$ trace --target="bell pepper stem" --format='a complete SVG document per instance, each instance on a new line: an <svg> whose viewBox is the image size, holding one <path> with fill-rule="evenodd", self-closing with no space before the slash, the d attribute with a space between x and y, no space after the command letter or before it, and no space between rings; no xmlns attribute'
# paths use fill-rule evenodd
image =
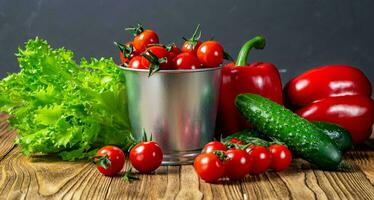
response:
<svg viewBox="0 0 374 200"><path fill-rule="evenodd" d="M265 46L266 42L264 37L262 36L257 36L252 39L248 41L242 46L238 55L237 58L235 65L238 66L245 66L247 65L247 61L250 50L254 47L256 49L263 49Z"/></svg>

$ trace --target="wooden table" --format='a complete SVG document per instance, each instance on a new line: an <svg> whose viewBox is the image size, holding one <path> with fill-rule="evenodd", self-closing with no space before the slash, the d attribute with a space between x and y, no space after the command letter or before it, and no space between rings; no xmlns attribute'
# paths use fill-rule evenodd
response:
<svg viewBox="0 0 374 200"><path fill-rule="evenodd" d="M154 174L146 175L139 175L140 180L129 183L125 182L119 177L110 178L101 175L90 162L64 162L48 157L36 157L30 158L22 155L18 146L14 145L15 131L9 131L7 123L0 121L0 199L231 199L301 199L305 200L314 199L374 199L374 139L370 140L366 144L347 154L344 161L351 167L343 171L335 172L323 171L311 168L309 164L301 160L296 160L288 170L278 173L270 172L257 176L248 176L244 180L235 182L223 181L217 184L209 184L199 180L191 165L179 166L162 166Z"/></svg>

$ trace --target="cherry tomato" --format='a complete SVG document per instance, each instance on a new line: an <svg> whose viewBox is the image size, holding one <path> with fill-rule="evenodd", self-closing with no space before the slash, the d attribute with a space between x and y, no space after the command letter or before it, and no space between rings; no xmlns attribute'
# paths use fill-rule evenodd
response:
<svg viewBox="0 0 374 200"><path fill-rule="evenodd" d="M210 67L216 67L220 65L223 61L224 54L223 52L223 48L221 44L215 41L207 41L203 43L202 43L198 49L197 52L197 57L201 63L205 66Z"/></svg>
<svg viewBox="0 0 374 200"><path fill-rule="evenodd" d="M136 169L141 173L148 173L153 171L158 168L161 164L163 158L163 154L161 149L159 145L157 143L153 141L148 141L150 142L142 142L133 147L130 151L129 157L131 162L132 166Z"/></svg>
<svg viewBox="0 0 374 200"><path fill-rule="evenodd" d="M124 165L125 159L125 155L123 151L119 148L115 146L105 146L98 150L94 159L95 164L96 162L96 167L103 175L108 176L113 176L119 173L122 169Z"/></svg>
<svg viewBox="0 0 374 200"><path fill-rule="evenodd" d="M225 169L223 161L215 154L213 153L204 153L197 156L194 161L194 168L196 172L199 176L202 179L207 182L214 182L218 180L219 178L223 177L225 173Z"/></svg>
<svg viewBox="0 0 374 200"><path fill-rule="evenodd" d="M207 143L204 147L202 151L204 153L212 153L214 151L225 151L227 150L226 146L222 143L218 141L214 141Z"/></svg>
<svg viewBox="0 0 374 200"><path fill-rule="evenodd" d="M236 138L231 138L229 142L229 143L234 144L245 145L245 141L244 143L243 141Z"/></svg>
<svg viewBox="0 0 374 200"><path fill-rule="evenodd" d="M197 50L201 44L202 42L200 40L201 35L201 31L199 31L200 25L199 23L196 28L192 36L188 39L183 38L186 40L182 47L182 49L181 51L185 53L190 53L195 56L196 56Z"/></svg>
<svg viewBox="0 0 374 200"><path fill-rule="evenodd" d="M123 52L120 51L120 55L121 63L123 64L127 63L125 64L129 64L129 62L130 62L132 58L136 56L136 54L132 54L128 57L125 57L123 53Z"/></svg>
<svg viewBox="0 0 374 200"><path fill-rule="evenodd" d="M189 53L182 53L180 54L174 58L173 63L174 68L179 69L197 69L201 68L201 64L196 57Z"/></svg>
<svg viewBox="0 0 374 200"><path fill-rule="evenodd" d="M130 61L128 65L128 68L141 69L148 69L150 64L148 60L142 56L134 56Z"/></svg>
<svg viewBox="0 0 374 200"><path fill-rule="evenodd" d="M134 38L133 43L134 47L137 52L142 52L146 49L148 45L153 44L157 44L159 43L159 39L157 34L152 30L145 30L139 34Z"/></svg>
<svg viewBox="0 0 374 200"><path fill-rule="evenodd" d="M131 42L129 42L123 45L123 44L116 42L113 43L119 48L120 52L119 54L121 61L122 64L128 64L132 57L133 57L137 54L133 46L133 43Z"/></svg>
<svg viewBox="0 0 374 200"><path fill-rule="evenodd" d="M272 156L271 168L275 170L276 171L282 171L289 167L292 161L292 155L290 151L286 146L278 144L273 144L268 148Z"/></svg>
<svg viewBox="0 0 374 200"><path fill-rule="evenodd" d="M166 60L166 62L159 64L159 68L162 70L165 70L170 69L171 63L170 65L169 58L169 53L164 47L160 46L152 46L147 48L147 51L149 51L156 56L157 56L158 59L163 58L167 59ZM147 52L145 53L149 55L149 53Z"/></svg>
<svg viewBox="0 0 374 200"><path fill-rule="evenodd" d="M177 47L175 45L171 47L169 51L169 54L168 59L171 61L179 54L181 53L181 50Z"/></svg>
<svg viewBox="0 0 374 200"><path fill-rule="evenodd" d="M203 43L199 40L195 42L196 43L194 47L193 43L194 44L194 42L190 42L189 39L187 42L186 40L182 47L182 50L181 51L185 53L191 53L191 54L196 56L197 54L197 50L200 46Z"/></svg>
<svg viewBox="0 0 374 200"><path fill-rule="evenodd" d="M125 57L122 51L120 51L120 55L119 53L120 59L122 64L130 62L128 61L132 59L126 58Z"/></svg>
<svg viewBox="0 0 374 200"><path fill-rule="evenodd" d="M271 154L266 147L255 145L251 145L247 147L246 150L250 156L253 160L253 165L250 171L251 174L259 174L265 172L269 169L270 166L272 161Z"/></svg>
<svg viewBox="0 0 374 200"><path fill-rule="evenodd" d="M239 149L230 149L225 152L226 158L224 162L226 171L225 175L229 177L230 179L235 180L243 178L249 173L252 167L253 163L252 159L251 158L246 151Z"/></svg>

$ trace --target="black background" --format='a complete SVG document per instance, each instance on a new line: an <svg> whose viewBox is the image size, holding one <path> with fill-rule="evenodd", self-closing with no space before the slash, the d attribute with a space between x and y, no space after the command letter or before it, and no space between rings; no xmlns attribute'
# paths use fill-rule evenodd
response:
<svg viewBox="0 0 374 200"><path fill-rule="evenodd" d="M196 25L200 23L203 31L204 39L214 38L222 43L227 51L236 56L241 44L259 33L267 37L267 47L262 51L253 51L250 56L249 62L258 61L267 61L273 63L282 69L287 69L287 73L283 74L284 81L310 68L321 65L339 63L356 66L363 70L374 83L374 25L374 0L303 0L284 0L280 1L270 0L215 1L181 0L168 1L152 0L147 1L107 0L0 0L0 77L4 77L7 73L14 72L19 70L14 54L19 46L29 39L38 36L48 40L53 47L59 47L63 46L76 52L77 61L81 57L114 57L118 63L118 51L113 45L113 41L126 41L131 39L131 35L125 32L124 28L140 22L146 26L158 32L161 42L165 43L174 42L182 44L181 36L191 36Z"/></svg>

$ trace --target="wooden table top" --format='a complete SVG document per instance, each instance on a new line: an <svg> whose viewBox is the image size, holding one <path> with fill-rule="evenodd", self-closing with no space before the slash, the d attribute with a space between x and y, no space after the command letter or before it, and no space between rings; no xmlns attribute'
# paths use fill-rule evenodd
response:
<svg viewBox="0 0 374 200"><path fill-rule="evenodd" d="M20 148L13 143L16 136L15 131L10 131L6 122L0 120L0 199L231 199L344 199L374 199L374 138L345 156L345 162L351 167L343 171L331 172L314 169L306 162L299 159L295 160L288 170L278 173L272 171L256 176L247 176L244 180L233 182L224 180L217 184L208 184L198 178L191 165L177 166L161 166L155 173L148 175L137 175L141 179L130 183L123 181L120 176L116 177L104 177L96 169L93 163L87 162L65 162L49 157L25 157L20 152Z"/></svg>

